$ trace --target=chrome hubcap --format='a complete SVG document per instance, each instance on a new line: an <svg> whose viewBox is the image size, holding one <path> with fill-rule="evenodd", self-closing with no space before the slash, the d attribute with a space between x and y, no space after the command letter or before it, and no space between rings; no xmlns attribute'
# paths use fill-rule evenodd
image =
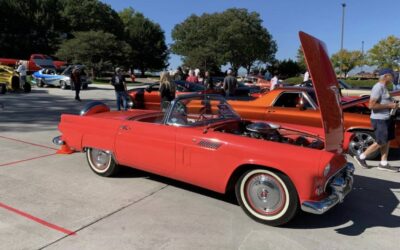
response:
<svg viewBox="0 0 400 250"><path fill-rule="evenodd" d="M95 149L91 149L90 156L91 156L91 160L95 168L100 171L104 170L109 167L110 162L111 158L110 154L104 151Z"/></svg>
<svg viewBox="0 0 400 250"><path fill-rule="evenodd" d="M277 213L282 209L285 202L285 198L282 186L276 179L271 176L264 174L258 174L248 179L245 188L245 192L247 195L248 201L251 207L256 211L263 214L268 215L272 215Z"/></svg>
<svg viewBox="0 0 400 250"><path fill-rule="evenodd" d="M371 145L376 141L374 139L370 134L366 133L356 133L354 137L350 143L349 147L350 147L351 152L356 155L360 155L362 153Z"/></svg>

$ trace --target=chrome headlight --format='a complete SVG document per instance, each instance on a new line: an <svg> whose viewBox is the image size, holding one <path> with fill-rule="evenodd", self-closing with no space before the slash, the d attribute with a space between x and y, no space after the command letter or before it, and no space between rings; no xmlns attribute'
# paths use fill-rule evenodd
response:
<svg viewBox="0 0 400 250"><path fill-rule="evenodd" d="M331 168L330 164L327 164L324 169L323 174L324 178L325 177L329 174Z"/></svg>

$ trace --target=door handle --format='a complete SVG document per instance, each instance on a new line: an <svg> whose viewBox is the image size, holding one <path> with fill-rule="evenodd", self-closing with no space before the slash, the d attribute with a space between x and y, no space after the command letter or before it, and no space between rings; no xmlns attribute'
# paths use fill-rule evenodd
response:
<svg viewBox="0 0 400 250"><path fill-rule="evenodd" d="M128 126L126 125L121 125L120 128L122 130L127 130L125 131L132 129Z"/></svg>
<svg viewBox="0 0 400 250"><path fill-rule="evenodd" d="M266 112L270 113L274 113L276 111L274 110L269 110Z"/></svg>

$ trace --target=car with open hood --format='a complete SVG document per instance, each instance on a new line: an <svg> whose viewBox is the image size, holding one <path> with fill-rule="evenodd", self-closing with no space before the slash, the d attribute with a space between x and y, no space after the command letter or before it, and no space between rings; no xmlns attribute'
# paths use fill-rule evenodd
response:
<svg viewBox="0 0 400 250"><path fill-rule="evenodd" d="M89 84L91 84L91 82L87 75L85 71L85 65L71 65L64 69L64 71L59 75L55 69L56 68L45 68L33 73L32 76L32 82L39 87L50 86L54 86L59 87L62 89L66 89L70 88L74 89L74 87L70 77L73 69L76 67L81 71L81 89L87 89Z"/></svg>
<svg viewBox="0 0 400 250"><path fill-rule="evenodd" d="M54 144L61 145L60 153L85 152L89 166L93 172L101 176L111 176L116 174L121 165L136 168L192 184L221 193L234 193L241 207L248 216L257 221L274 226L288 223L300 210L316 214L324 213L342 201L352 189L354 166L346 161L344 145L350 136L344 132L342 113L339 102L339 94L333 70L330 74L317 72L326 71L331 65L322 42L311 36L301 32L300 36L310 70L319 83L315 86L317 98L320 102L320 111L324 120L323 128L317 128L242 119L231 107L222 96L213 94L193 94L181 95L172 101L166 112L146 110L111 111L108 106L100 102L89 103L79 115L63 114L59 126L61 135L53 139Z"/></svg>

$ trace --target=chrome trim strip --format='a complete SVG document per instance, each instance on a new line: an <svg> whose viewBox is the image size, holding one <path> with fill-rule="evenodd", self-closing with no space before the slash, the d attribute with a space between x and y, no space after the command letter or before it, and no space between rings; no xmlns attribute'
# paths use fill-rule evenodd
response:
<svg viewBox="0 0 400 250"><path fill-rule="evenodd" d="M306 212L316 214L322 214L329 210L337 204L342 202L344 199L352 189L354 181L354 167L352 163L347 163L340 171L335 174L333 179L328 181L330 189L332 189L332 193L327 197L319 201L304 201L301 205L301 209Z"/></svg>

